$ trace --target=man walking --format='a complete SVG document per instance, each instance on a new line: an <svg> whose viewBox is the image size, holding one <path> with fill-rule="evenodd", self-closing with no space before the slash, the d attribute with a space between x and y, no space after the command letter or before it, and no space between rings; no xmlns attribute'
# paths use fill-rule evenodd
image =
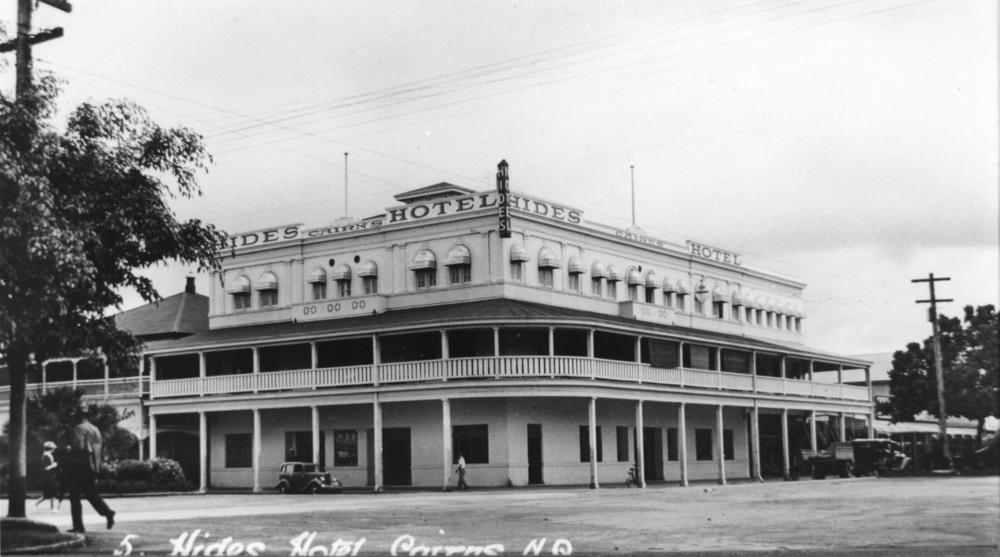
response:
<svg viewBox="0 0 1000 557"><path fill-rule="evenodd" d="M70 501L73 526L71 532L83 533L85 529L83 525L82 514L81 495L87 499L95 511L106 518L108 530L113 527L115 514L106 504L97 491L96 484L97 477L101 469L102 455L102 440L100 431L87 418L82 408L78 410L75 414L76 425L73 431L71 461L68 472Z"/></svg>
<svg viewBox="0 0 1000 557"><path fill-rule="evenodd" d="M457 468L458 479L457 490L468 490L468 486L465 480L466 468L466 462L462 453L458 453Z"/></svg>

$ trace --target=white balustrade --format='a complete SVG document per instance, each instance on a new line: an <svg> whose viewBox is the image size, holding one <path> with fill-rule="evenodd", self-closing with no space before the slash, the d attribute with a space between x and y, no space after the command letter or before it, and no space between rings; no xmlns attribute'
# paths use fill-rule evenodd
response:
<svg viewBox="0 0 1000 557"><path fill-rule="evenodd" d="M753 391L756 385L757 392L863 401L868 399L867 388L847 385L814 383L807 381L761 376L754 377L748 374L684 368L655 368L643 363L570 356L502 356L461 358L308 369L155 381L150 390L153 398L249 392L270 392L282 390L310 389L374 384L374 374L378 376L380 384L446 381L469 379L494 379L526 377L596 379L619 382L637 382L715 390Z"/></svg>

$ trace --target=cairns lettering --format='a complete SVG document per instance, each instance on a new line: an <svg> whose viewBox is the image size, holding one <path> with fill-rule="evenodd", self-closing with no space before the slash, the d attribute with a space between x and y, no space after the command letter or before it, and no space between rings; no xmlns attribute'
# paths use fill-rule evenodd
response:
<svg viewBox="0 0 1000 557"><path fill-rule="evenodd" d="M697 257L723 263L735 265L742 265L741 255L736 253L708 246L690 241L687 241L691 254Z"/></svg>
<svg viewBox="0 0 1000 557"><path fill-rule="evenodd" d="M638 243L655 246L661 248L665 247L665 243L661 240L651 237L629 231L628 230L616 229L615 232L617 237L632 241Z"/></svg>

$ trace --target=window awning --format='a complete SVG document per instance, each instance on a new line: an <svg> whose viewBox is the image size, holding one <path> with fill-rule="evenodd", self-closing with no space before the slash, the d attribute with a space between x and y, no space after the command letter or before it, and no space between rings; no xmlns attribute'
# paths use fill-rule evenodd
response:
<svg viewBox="0 0 1000 557"><path fill-rule="evenodd" d="M513 244L510 249L510 262L526 262L530 260L530 258L525 250L522 246L518 244Z"/></svg>
<svg viewBox="0 0 1000 557"><path fill-rule="evenodd" d="M539 251L538 260L538 268L562 268L562 263L548 247L544 247Z"/></svg>
<svg viewBox="0 0 1000 557"><path fill-rule="evenodd" d="M614 265L609 265L607 268L607 273L606 277L608 281L622 281L622 275Z"/></svg>
<svg viewBox="0 0 1000 557"><path fill-rule="evenodd" d="M627 271L627 283L630 285L643 285L644 281L639 270L635 268L632 268Z"/></svg>
<svg viewBox="0 0 1000 557"><path fill-rule="evenodd" d="M659 281L654 271L648 271L645 276L645 286L648 288L657 288L659 285Z"/></svg>
<svg viewBox="0 0 1000 557"><path fill-rule="evenodd" d="M746 305L747 294L746 290L742 289L737 285L733 285L731 292L731 303L735 306L742 306Z"/></svg>
<svg viewBox="0 0 1000 557"><path fill-rule="evenodd" d="M255 290L276 290L278 287L278 281L276 276L272 272L267 272L262 274L254 287Z"/></svg>
<svg viewBox="0 0 1000 557"><path fill-rule="evenodd" d="M687 294L691 291L688 283L686 279L679 278L676 283L676 292L680 294Z"/></svg>
<svg viewBox="0 0 1000 557"><path fill-rule="evenodd" d="M360 266L358 270L357 275L363 277L373 277L377 276L377 264L373 261L369 260Z"/></svg>
<svg viewBox="0 0 1000 557"><path fill-rule="evenodd" d="M471 254L469 248L463 245L455 245L449 250L445 262L445 266L462 265L471 265Z"/></svg>
<svg viewBox="0 0 1000 557"><path fill-rule="evenodd" d="M330 274L330 279L334 281L345 280L351 280L351 268L346 264L339 264Z"/></svg>
<svg viewBox="0 0 1000 557"><path fill-rule="evenodd" d="M322 268L318 267L311 272L307 278L307 283L325 283L327 279L326 271Z"/></svg>
<svg viewBox="0 0 1000 557"><path fill-rule="evenodd" d="M728 292L724 286L720 284L716 284L712 291L712 295L713 301L718 302L729 302L731 299Z"/></svg>
<svg viewBox="0 0 1000 557"><path fill-rule="evenodd" d="M247 293L251 291L251 284L249 279L245 276L240 276L234 279L228 288L226 288L226 292L231 294L236 293Z"/></svg>
<svg viewBox="0 0 1000 557"><path fill-rule="evenodd" d="M586 267L580 262L579 258L575 257L571 257L567 265L567 270L569 273L578 274L586 272Z"/></svg>
<svg viewBox="0 0 1000 557"><path fill-rule="evenodd" d="M935 423L921 422L903 422L893 423L887 420L880 420L876 419L873 423L873 428L875 432L889 435L896 434L911 434L916 433L939 434L939 424ZM950 436L976 436L976 427L966 427L946 426L946 433Z"/></svg>
<svg viewBox="0 0 1000 557"><path fill-rule="evenodd" d="M664 292L674 292L676 288L675 284L672 281L669 277L664 277L662 284L662 288Z"/></svg>
<svg viewBox="0 0 1000 557"><path fill-rule="evenodd" d="M436 257L433 252L427 249L422 249L416 253L409 267L412 270L436 269Z"/></svg>
<svg viewBox="0 0 1000 557"><path fill-rule="evenodd" d="M609 276L608 269L604 265L599 262L595 261L591 266L591 274L592 278L599 278L603 277L606 278Z"/></svg>

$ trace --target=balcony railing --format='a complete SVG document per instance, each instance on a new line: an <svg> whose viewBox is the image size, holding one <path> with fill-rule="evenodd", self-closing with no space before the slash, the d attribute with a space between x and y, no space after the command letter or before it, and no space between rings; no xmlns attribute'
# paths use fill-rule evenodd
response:
<svg viewBox="0 0 1000 557"><path fill-rule="evenodd" d="M26 387L26 393L30 395L39 394L44 391L66 387L83 389L84 393L84 399L89 400L109 398L124 398L131 397L140 398L145 392L145 385L149 382L143 377L133 376L126 377L103 379L94 379L71 381L51 381L44 383L29 383ZM9 400L10 386L1 386L0 395Z"/></svg>
<svg viewBox="0 0 1000 557"><path fill-rule="evenodd" d="M511 356L495 357L461 358L343 367L307 369L154 381L150 385L150 398L213 395L246 392L267 392L367 385L431 382L443 382L451 380L521 378L579 378L716 390L791 395L867 402L869 395L866 387L759 376L755 377L748 374L684 368L663 369L640 363L567 356Z"/></svg>

